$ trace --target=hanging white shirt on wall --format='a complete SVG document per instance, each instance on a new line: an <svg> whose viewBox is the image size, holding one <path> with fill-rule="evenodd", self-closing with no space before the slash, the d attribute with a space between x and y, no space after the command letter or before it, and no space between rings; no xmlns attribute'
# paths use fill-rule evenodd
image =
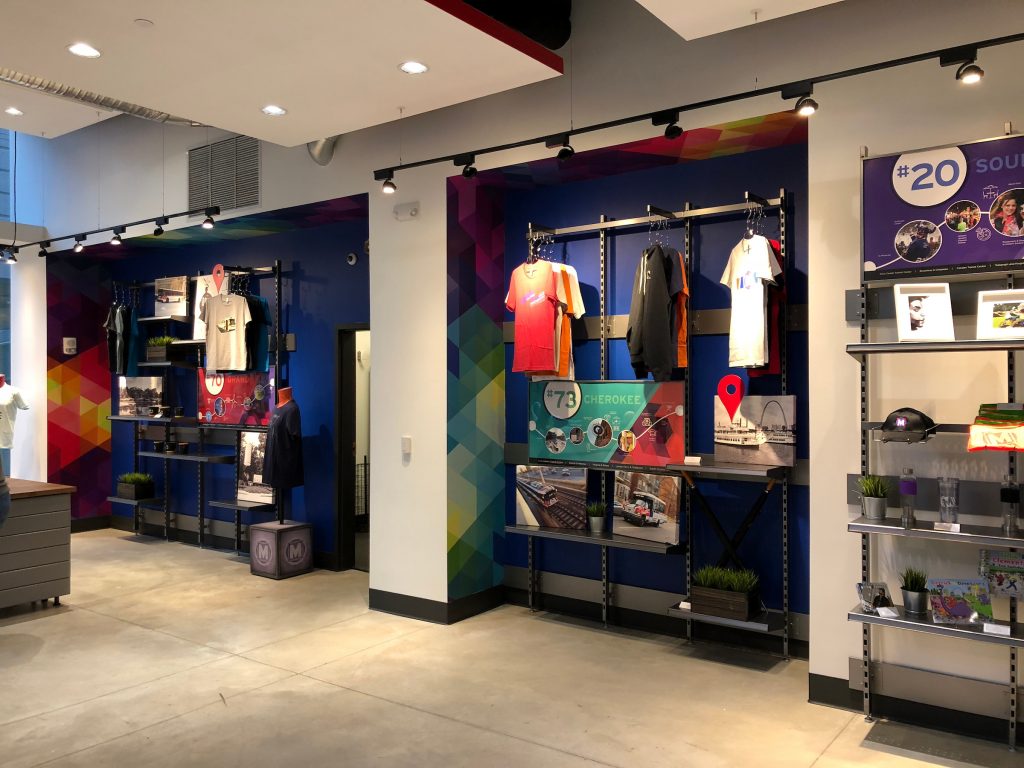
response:
<svg viewBox="0 0 1024 768"><path fill-rule="evenodd" d="M245 297L234 294L224 294L210 299L206 305L206 343L207 369L215 371L246 371L246 326L252 319Z"/></svg>
<svg viewBox="0 0 1024 768"><path fill-rule="evenodd" d="M27 410L29 406L24 401L19 390L11 385L0 386L0 449L9 449L13 447L14 428L18 410Z"/></svg>
<svg viewBox="0 0 1024 768"><path fill-rule="evenodd" d="M765 365L768 361L768 337L766 331L767 284L773 284L782 272L768 240L764 236L756 235L748 239L744 238L733 248L721 280L731 291L731 311L729 345L729 365L733 367L756 367Z"/></svg>

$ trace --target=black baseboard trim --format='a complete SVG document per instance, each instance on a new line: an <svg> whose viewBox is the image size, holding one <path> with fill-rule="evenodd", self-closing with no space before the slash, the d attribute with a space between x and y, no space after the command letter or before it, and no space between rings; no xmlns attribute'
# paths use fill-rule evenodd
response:
<svg viewBox="0 0 1024 768"><path fill-rule="evenodd" d="M781 654L782 644L779 638L712 625L694 623L692 629L693 640L719 643L774 654ZM608 619L609 624L625 628L685 638L685 619L622 607L610 607ZM597 622L601 622L601 607L598 603L558 595L540 594L535 601L539 610L565 614ZM808 659L809 647L808 642L791 638L789 645L790 657ZM528 606L528 594L524 589L506 588L506 598L509 603L524 606Z"/></svg>
<svg viewBox="0 0 1024 768"><path fill-rule="evenodd" d="M877 694L872 694L872 716L902 723L999 742L1006 741L1009 722L1002 719L955 710ZM862 711L862 696L860 692L850 688L847 680L821 675L809 674L809 701L856 711Z"/></svg>
<svg viewBox="0 0 1024 768"><path fill-rule="evenodd" d="M849 683L846 679L810 673L808 699L810 703L821 704L856 711L862 710L862 698L860 692L850 688Z"/></svg>
<svg viewBox="0 0 1024 768"><path fill-rule="evenodd" d="M447 623L452 624L482 613L486 612L506 603L506 591L503 584L478 593L448 602L448 619Z"/></svg>
<svg viewBox="0 0 1024 768"><path fill-rule="evenodd" d="M76 518L71 520L70 530L72 534L76 533L97 530L112 528L112 516L107 515L85 518Z"/></svg>
<svg viewBox="0 0 1024 768"><path fill-rule="evenodd" d="M315 551L313 555L314 568L336 571L342 570L340 563L340 558L336 552L319 552Z"/></svg>
<svg viewBox="0 0 1024 768"><path fill-rule="evenodd" d="M133 530L132 521L130 517L118 515L112 515L110 519L110 527L117 530L129 532Z"/></svg>
<svg viewBox="0 0 1024 768"><path fill-rule="evenodd" d="M506 602L504 587L498 586L473 595L455 600L448 603L373 589L369 589L369 605L370 609L439 624L452 624L490 610Z"/></svg>

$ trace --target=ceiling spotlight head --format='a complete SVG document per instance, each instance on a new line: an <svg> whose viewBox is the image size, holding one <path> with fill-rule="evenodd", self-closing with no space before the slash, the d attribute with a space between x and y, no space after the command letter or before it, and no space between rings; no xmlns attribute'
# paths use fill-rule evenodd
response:
<svg viewBox="0 0 1024 768"><path fill-rule="evenodd" d="M3 111L10 116L21 116L24 114L23 111L14 106L10 106Z"/></svg>
<svg viewBox="0 0 1024 768"><path fill-rule="evenodd" d="M810 96L802 96L797 102L795 106L795 111L801 116L808 117L814 114L818 109L818 103Z"/></svg>
<svg viewBox="0 0 1024 768"><path fill-rule="evenodd" d="M383 182L382 187L382 193L387 194L394 194L397 190L397 186L390 177Z"/></svg>
<svg viewBox="0 0 1024 768"><path fill-rule="evenodd" d="M11 246L6 251L7 255L7 259L9 264L13 264L17 263L17 257L18 247Z"/></svg>
<svg viewBox="0 0 1024 768"><path fill-rule="evenodd" d="M45 241L40 243L40 247L37 253L37 257L43 258L48 255L48 249L51 245L50 241Z"/></svg>
<svg viewBox="0 0 1024 768"><path fill-rule="evenodd" d="M100 51L87 43L83 42L77 42L68 46L68 51L77 56L87 58L97 58L101 56Z"/></svg>
<svg viewBox="0 0 1024 768"><path fill-rule="evenodd" d="M215 221L211 216L207 216L202 222L201 227L208 230L213 229L215 225Z"/></svg>
<svg viewBox="0 0 1024 768"><path fill-rule="evenodd" d="M73 247L73 251L76 253L81 253L84 249L84 242L86 238L85 235L75 235L75 244Z"/></svg>
<svg viewBox="0 0 1024 768"><path fill-rule="evenodd" d="M261 109L263 113L269 116L282 116L288 113L285 108L272 104L268 104Z"/></svg>
<svg viewBox="0 0 1024 768"><path fill-rule="evenodd" d="M153 235L158 237L164 234L164 229L159 223L154 227Z"/></svg>
<svg viewBox="0 0 1024 768"><path fill-rule="evenodd" d="M671 123L665 128L664 135L666 139L674 140L680 137L684 131L677 123Z"/></svg>
<svg viewBox="0 0 1024 768"><path fill-rule="evenodd" d="M956 79L960 82L968 85L977 84L984 76L984 70L972 61L962 64L958 69L956 73Z"/></svg>
<svg viewBox="0 0 1024 768"><path fill-rule="evenodd" d="M164 232L163 226L169 222L169 219L166 217L159 217L154 221L155 227L153 234L155 236L161 236Z"/></svg>
<svg viewBox="0 0 1024 768"><path fill-rule="evenodd" d="M560 149L557 154L557 158L560 162L564 162L570 159L575 153L574 149L567 141Z"/></svg>
<svg viewBox="0 0 1024 768"><path fill-rule="evenodd" d="M477 175L478 171L476 167L472 165L466 165L462 170L462 176L467 179L475 177Z"/></svg>
<svg viewBox="0 0 1024 768"><path fill-rule="evenodd" d="M410 60L399 65L399 69L406 74L415 75L426 73L429 69L428 66L420 62Z"/></svg>
<svg viewBox="0 0 1024 768"><path fill-rule="evenodd" d="M206 216L201 225L203 229L213 229L215 225L214 216L219 214L220 210L219 206L210 206L205 209L204 212Z"/></svg>
<svg viewBox="0 0 1024 768"><path fill-rule="evenodd" d="M119 234L115 233L112 237L110 241L110 245L118 246L122 244L122 240Z"/></svg>

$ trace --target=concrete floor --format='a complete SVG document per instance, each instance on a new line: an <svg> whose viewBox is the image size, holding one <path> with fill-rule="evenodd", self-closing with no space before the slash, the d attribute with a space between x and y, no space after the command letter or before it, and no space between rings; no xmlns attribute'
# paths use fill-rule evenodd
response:
<svg viewBox="0 0 1024 768"><path fill-rule="evenodd" d="M940 759L925 764L907 752L865 742L871 728L855 713L807 704L807 664L705 645L689 647L672 638L617 630L507 606L448 628L367 611L367 574L318 572L279 582L249 576L248 566L227 555L109 530L73 536L73 593L61 608L0 610L0 765L6 768L29 766L398 766L711 766L897 766L966 764ZM959 739L979 765L996 765L1009 755L1001 746Z"/></svg>

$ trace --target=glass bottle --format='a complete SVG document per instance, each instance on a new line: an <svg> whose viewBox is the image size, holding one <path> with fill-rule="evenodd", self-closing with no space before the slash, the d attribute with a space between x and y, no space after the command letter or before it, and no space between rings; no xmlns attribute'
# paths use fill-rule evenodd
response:
<svg viewBox="0 0 1024 768"><path fill-rule="evenodd" d="M917 480L913 473L913 468L904 468L899 483L899 488L902 512L901 519L901 523L903 527L908 529L914 527L915 521L914 509L917 492Z"/></svg>
<svg viewBox="0 0 1024 768"><path fill-rule="evenodd" d="M1011 480L1008 475L1004 475L1000 493L1003 523L1003 534L1009 536L1016 536L1018 529L1018 515L1020 496L1019 486Z"/></svg>

